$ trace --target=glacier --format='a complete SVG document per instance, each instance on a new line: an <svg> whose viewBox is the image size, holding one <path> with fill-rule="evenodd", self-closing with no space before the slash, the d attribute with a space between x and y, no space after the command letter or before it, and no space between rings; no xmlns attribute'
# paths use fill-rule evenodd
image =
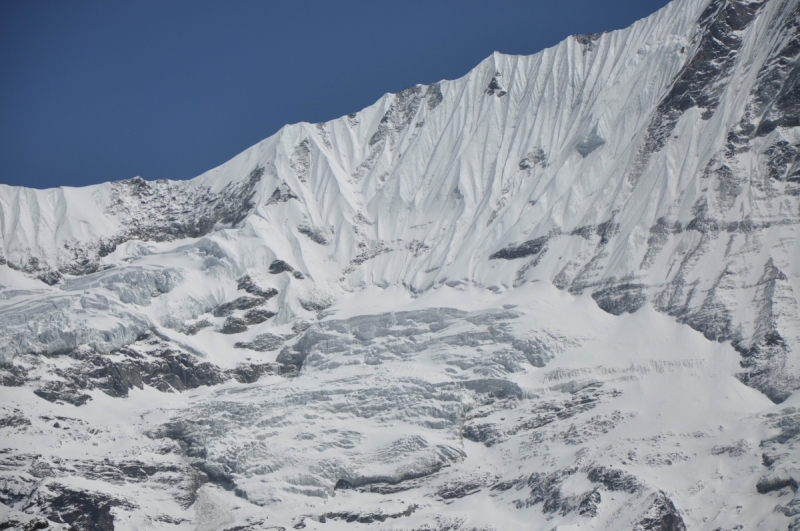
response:
<svg viewBox="0 0 800 531"><path fill-rule="evenodd" d="M799 0L677 0L625 30L571 37L530 57L494 53L461 79L409 87L355 113L326 123L289 125L210 172L188 181L127 180L80 188L37 189L0 186L0 529L347 529L482 530L511 528L676 530L799 529L800 351L800 6Z"/></svg>

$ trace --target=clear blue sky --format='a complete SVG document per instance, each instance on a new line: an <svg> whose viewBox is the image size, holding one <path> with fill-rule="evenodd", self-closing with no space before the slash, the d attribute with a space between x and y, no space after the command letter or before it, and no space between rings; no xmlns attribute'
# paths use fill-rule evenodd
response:
<svg viewBox="0 0 800 531"><path fill-rule="evenodd" d="M667 0L400 0L305 1L105 0L5 0L0 2L0 183L44 188L65 185L75 186L141 176L147 179L188 179L218 165L289 123L326 121L363 108L387 92L394 92L411 85L461 77L495 50L511 54L532 54L573 34L619 29L661 8Z"/></svg>

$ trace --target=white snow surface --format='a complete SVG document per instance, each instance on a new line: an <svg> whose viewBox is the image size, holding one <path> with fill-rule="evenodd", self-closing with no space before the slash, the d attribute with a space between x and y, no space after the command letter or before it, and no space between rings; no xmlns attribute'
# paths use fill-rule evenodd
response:
<svg viewBox="0 0 800 531"><path fill-rule="evenodd" d="M123 181L82 188L36 189L0 186L0 522L47 518L51 526L84 529L562 529L800 529L798 452L800 367L800 191L800 127L789 119L798 109L764 103L796 89L799 0L677 0L625 30L568 39L533 56L492 55L461 79L411 87L358 112L326 123L291 125L193 181Z"/></svg>

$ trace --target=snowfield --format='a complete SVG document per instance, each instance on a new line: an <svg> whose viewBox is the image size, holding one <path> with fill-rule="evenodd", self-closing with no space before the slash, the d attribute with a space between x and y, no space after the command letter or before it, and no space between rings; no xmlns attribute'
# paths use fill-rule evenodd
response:
<svg viewBox="0 0 800 531"><path fill-rule="evenodd" d="M574 37L532 56L492 55L462 78L387 94L369 108L327 123L291 125L208 173L186 182L133 179L83 188L38 190L0 185L0 521L3 528L228 530L291 529L501 530L513 528L663 530L800 529L800 454L800 306L800 4L799 0L677 0L625 30Z"/></svg>

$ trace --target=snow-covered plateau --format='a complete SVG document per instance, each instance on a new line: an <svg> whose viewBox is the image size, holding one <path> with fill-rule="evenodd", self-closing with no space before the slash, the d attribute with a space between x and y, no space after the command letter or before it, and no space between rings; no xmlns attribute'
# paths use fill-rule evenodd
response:
<svg viewBox="0 0 800 531"><path fill-rule="evenodd" d="M606 529L664 531L800 530L800 174L800 0L677 0L625 30L574 36L533 56L492 55L462 78L387 94L367 109L326 123L290 125L221 166L190 181L128 180L87 187L40 190L0 185L0 529L398 530Z"/></svg>

